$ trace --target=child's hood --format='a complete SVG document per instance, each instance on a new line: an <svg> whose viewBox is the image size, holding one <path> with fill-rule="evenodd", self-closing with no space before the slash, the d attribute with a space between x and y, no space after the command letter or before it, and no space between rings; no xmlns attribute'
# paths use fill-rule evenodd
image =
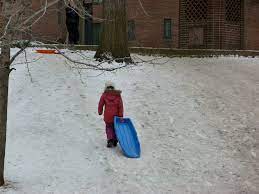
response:
<svg viewBox="0 0 259 194"><path fill-rule="evenodd" d="M109 100L113 100L121 96L122 91L118 90L105 90L104 93L105 97Z"/></svg>
<svg viewBox="0 0 259 194"><path fill-rule="evenodd" d="M113 87L115 90L115 84L113 82L109 81L108 80L105 84L105 89L104 90L108 89L106 88L109 87Z"/></svg>

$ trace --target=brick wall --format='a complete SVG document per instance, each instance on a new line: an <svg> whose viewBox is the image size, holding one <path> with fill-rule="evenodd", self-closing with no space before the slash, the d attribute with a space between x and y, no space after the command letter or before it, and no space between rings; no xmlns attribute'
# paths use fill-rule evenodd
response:
<svg viewBox="0 0 259 194"><path fill-rule="evenodd" d="M257 0L245 0L245 10L244 14L245 18L244 21L244 49L254 50L253 49L259 50L259 1Z"/></svg>
<svg viewBox="0 0 259 194"><path fill-rule="evenodd" d="M162 0L158 1L148 0L142 0L143 6L148 15L145 14L140 5L138 0L128 0L128 18L135 21L135 27L136 41L130 41L130 46L158 47L181 48L191 48L190 41L196 38L191 33L204 34L203 39L198 41L204 41L204 45L197 48L210 48L233 49L239 48L248 49L259 49L259 0L241 0L244 4L244 9L243 13L244 19L240 25L229 23L225 21L224 4L225 0L208 0L208 15L206 23L202 22L194 24L186 25L186 21L184 17L182 17L185 13L185 0ZM32 27L33 37L36 39L44 41L55 41L60 40L64 41L66 39L65 10L59 3L49 9L44 17L36 24ZM172 40L164 40L163 35L163 28L164 18L172 18ZM94 5L93 8L94 16L97 18L102 18L102 5ZM32 8L37 11L45 1L45 0L32 0ZM100 22L96 18L93 22ZM0 28L1 26L1 19L0 17ZM57 13L61 10L60 14ZM198 28L192 28L196 26Z"/></svg>
<svg viewBox="0 0 259 194"><path fill-rule="evenodd" d="M191 0L181 0L180 19L180 48L196 48L219 49L241 49L242 37L243 33L242 32L243 27L241 14L238 19L234 16L229 18L234 20L237 19L237 21L227 21L226 16L226 0L207 0L202 1L201 5L194 3L193 5ZM207 12L204 12L204 17L201 19L193 19L188 12L190 12L190 7L194 9L195 16L196 15L205 10L207 6ZM200 41L195 41L200 44L195 45L191 43L192 37L196 37L196 39L200 39ZM241 5L238 10L239 13L244 13ZM231 5L235 3L234 0L229 2L233 3ZM202 7L202 9L199 8Z"/></svg>
<svg viewBox="0 0 259 194"><path fill-rule="evenodd" d="M129 0L128 3L128 16L129 20L134 20L135 22L136 37L136 41L131 41L131 45L137 46L152 47L169 47L176 48L178 47L179 19L179 0L164 0L156 1L146 0L142 0L143 6L147 13L146 15L140 5L138 0ZM172 19L172 40L164 40L163 36L164 34L164 18Z"/></svg>
<svg viewBox="0 0 259 194"><path fill-rule="evenodd" d="M46 14L32 27L33 34L33 38L45 42L63 42L66 38L65 13L65 9L63 3L57 3L48 9ZM32 0L32 7L34 11L41 9L41 7L43 7L45 0Z"/></svg>
<svg viewBox="0 0 259 194"><path fill-rule="evenodd" d="M222 48L225 49L242 49L241 46L241 38L242 40L241 33L241 29L239 24L225 23L224 25L224 29L222 39Z"/></svg>
<svg viewBox="0 0 259 194"><path fill-rule="evenodd" d="M158 1L146 0L142 0L142 5L145 11L141 7L138 0L128 0L128 10L127 8L128 16L128 20L134 20L135 24L135 30L136 40L128 42L130 46L156 47L178 48L178 42L179 42L178 38L179 28L178 30L179 22L179 0L162 0ZM172 19L172 40L164 40L163 36L164 34L164 18ZM93 5L93 14L95 18L102 18L102 5ZM99 19L94 19L94 22L101 22L97 20Z"/></svg>
<svg viewBox="0 0 259 194"><path fill-rule="evenodd" d="M224 0L217 0L219 1L212 0L208 0L208 20L207 39L207 47L205 48L214 49L221 49L223 48L222 43L224 38L222 33L224 29L224 12L222 11L224 8Z"/></svg>
<svg viewBox="0 0 259 194"><path fill-rule="evenodd" d="M243 49L244 45L243 46L244 35L243 31L244 27L243 20L244 22L244 2L243 0L235 1L232 0L230 4L226 6L226 1L224 4L223 15L222 13L224 20L223 20L222 41L222 48L225 49ZM227 12L228 9L230 13Z"/></svg>

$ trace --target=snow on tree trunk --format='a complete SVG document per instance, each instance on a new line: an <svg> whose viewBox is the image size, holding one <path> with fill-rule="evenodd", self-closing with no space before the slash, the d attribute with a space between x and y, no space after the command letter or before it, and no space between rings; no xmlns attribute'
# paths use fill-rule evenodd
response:
<svg viewBox="0 0 259 194"><path fill-rule="evenodd" d="M11 64L10 54L11 50L10 49L11 40L10 25L6 28L5 32L5 36L2 40L1 52L0 59L0 185L1 187L4 183L4 168L5 158L6 138L7 115L8 93L8 88L10 69L10 62ZM4 27L8 24L8 20L9 20L12 13L11 12L12 0L5 0L3 4L4 8L2 12L5 17L4 22L3 20Z"/></svg>
<svg viewBox="0 0 259 194"><path fill-rule="evenodd" d="M110 57L118 61L124 61L129 62L131 61L130 54L128 47L127 20L126 4L126 0L103 0L103 8L104 20L102 28L101 39L100 44L96 53L95 58L103 60L104 59L110 59Z"/></svg>

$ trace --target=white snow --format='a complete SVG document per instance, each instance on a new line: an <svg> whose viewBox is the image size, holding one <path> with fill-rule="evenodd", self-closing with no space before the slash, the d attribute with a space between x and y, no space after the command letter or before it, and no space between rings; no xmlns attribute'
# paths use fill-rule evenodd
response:
<svg viewBox="0 0 259 194"><path fill-rule="evenodd" d="M27 49L29 60L41 59L29 65L32 83L22 55L17 59L15 63L24 63L15 65L16 71L11 72L10 83L6 161L5 174L7 185L0 189L0 193L17 194L43 194L47 193L64 194L126 193L135 194L181 194L190 193L205 194L209 193L228 194L236 194L243 193L254 194L259 192L258 150L259 110L259 58L231 57L207 58L169 58L156 59L160 62L169 61L165 64L155 65L145 63L136 67L120 70L114 73L105 73L96 77L100 72L86 70L81 72L81 79L77 70L71 68L60 55L43 55L35 53L35 49ZM140 159L129 159L123 156L119 147L115 149L106 148L104 124L101 117L97 113L97 105L106 80L113 80L122 91L126 115L132 119L137 129L142 149L142 155ZM83 52L91 58L85 60L93 63L93 52ZM80 58L77 54L64 50L67 54L75 59ZM137 56L149 61L152 57Z"/></svg>

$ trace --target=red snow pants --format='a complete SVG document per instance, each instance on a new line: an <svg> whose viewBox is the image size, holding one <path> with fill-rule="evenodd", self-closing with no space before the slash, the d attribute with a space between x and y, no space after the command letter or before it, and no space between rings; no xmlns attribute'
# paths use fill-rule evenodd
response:
<svg viewBox="0 0 259 194"><path fill-rule="evenodd" d="M107 140L112 140L110 139L117 140L116 133L115 135L114 123L105 123L106 125L106 130Z"/></svg>

